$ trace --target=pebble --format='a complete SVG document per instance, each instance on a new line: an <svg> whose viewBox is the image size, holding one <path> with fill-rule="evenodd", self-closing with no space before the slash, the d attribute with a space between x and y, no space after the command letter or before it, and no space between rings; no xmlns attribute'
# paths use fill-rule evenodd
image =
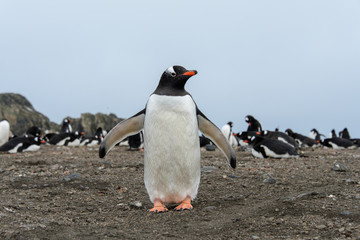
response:
<svg viewBox="0 0 360 240"><path fill-rule="evenodd" d="M208 206L203 209L206 211L211 211L217 209L217 207L215 206Z"/></svg>
<svg viewBox="0 0 360 240"><path fill-rule="evenodd" d="M276 183L276 179L270 178L266 179L262 182L269 184L275 184Z"/></svg>
<svg viewBox="0 0 360 240"><path fill-rule="evenodd" d="M201 168L201 172L209 173L215 170L217 170L217 167L213 166L203 166L205 167Z"/></svg>
<svg viewBox="0 0 360 240"><path fill-rule="evenodd" d="M345 211L341 212L341 215L346 216L352 215L350 214L352 213L348 211Z"/></svg>
<svg viewBox="0 0 360 240"><path fill-rule="evenodd" d="M69 181L73 180L80 179L81 176L80 173L75 173L71 174L65 177L64 179L65 181Z"/></svg>
<svg viewBox="0 0 360 240"><path fill-rule="evenodd" d="M325 229L326 227L326 226L322 224L315 227L318 229Z"/></svg>
<svg viewBox="0 0 360 240"><path fill-rule="evenodd" d="M339 172L345 172L347 171L347 167L344 165L340 163L335 163L332 168L332 170Z"/></svg>
<svg viewBox="0 0 360 240"><path fill-rule="evenodd" d="M130 208L131 207L138 208L142 208L142 203L139 201L136 201L129 203Z"/></svg>
<svg viewBox="0 0 360 240"><path fill-rule="evenodd" d="M207 144L205 147L206 150L209 151L215 151L215 146L211 144Z"/></svg>

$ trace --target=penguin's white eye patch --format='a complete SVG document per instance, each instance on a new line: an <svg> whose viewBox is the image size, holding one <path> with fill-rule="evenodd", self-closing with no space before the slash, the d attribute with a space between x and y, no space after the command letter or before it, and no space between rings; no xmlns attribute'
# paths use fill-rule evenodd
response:
<svg viewBox="0 0 360 240"><path fill-rule="evenodd" d="M174 71L173 67L169 67L166 71L167 73L173 77L175 77L176 76L176 72Z"/></svg>

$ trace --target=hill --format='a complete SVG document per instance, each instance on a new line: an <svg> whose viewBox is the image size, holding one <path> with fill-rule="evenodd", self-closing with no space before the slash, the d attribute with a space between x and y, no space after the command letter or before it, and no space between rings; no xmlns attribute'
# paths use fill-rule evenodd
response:
<svg viewBox="0 0 360 240"><path fill-rule="evenodd" d="M61 123L58 124L52 121L46 116L35 109L28 99L19 94L13 93L2 93L0 96L0 120L5 119L9 121L13 134L18 135L23 135L27 129L33 126L36 126L42 129L42 131L48 130L51 132L55 132L60 130ZM123 120L114 114L108 114L110 115L99 113L95 114L87 113L83 113L79 118L69 117L71 116L65 117L73 120L72 125L74 131L84 131L86 135L92 135L98 127L109 130L119 122Z"/></svg>

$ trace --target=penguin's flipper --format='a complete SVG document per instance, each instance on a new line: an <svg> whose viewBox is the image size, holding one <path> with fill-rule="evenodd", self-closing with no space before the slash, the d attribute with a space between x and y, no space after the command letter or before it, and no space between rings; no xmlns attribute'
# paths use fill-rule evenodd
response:
<svg viewBox="0 0 360 240"><path fill-rule="evenodd" d="M105 136L104 140L101 144L99 150L99 157L102 158L119 142L127 137L135 134L139 132L143 129L144 125L145 113L145 109L131 117L119 123Z"/></svg>
<svg viewBox="0 0 360 240"><path fill-rule="evenodd" d="M199 129L202 133L216 144L222 151L226 157L230 162L231 167L234 168L236 167L236 157L235 153L233 149L228 142L223 134L218 127L211 122L204 114L199 111L201 110L197 110L197 117L198 121Z"/></svg>

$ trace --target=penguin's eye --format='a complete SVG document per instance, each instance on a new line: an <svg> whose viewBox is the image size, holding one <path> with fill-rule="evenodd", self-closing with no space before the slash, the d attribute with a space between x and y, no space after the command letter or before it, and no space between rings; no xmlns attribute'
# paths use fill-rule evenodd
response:
<svg viewBox="0 0 360 240"><path fill-rule="evenodd" d="M171 72L170 74L173 78L174 76L175 78L176 74L175 72Z"/></svg>

